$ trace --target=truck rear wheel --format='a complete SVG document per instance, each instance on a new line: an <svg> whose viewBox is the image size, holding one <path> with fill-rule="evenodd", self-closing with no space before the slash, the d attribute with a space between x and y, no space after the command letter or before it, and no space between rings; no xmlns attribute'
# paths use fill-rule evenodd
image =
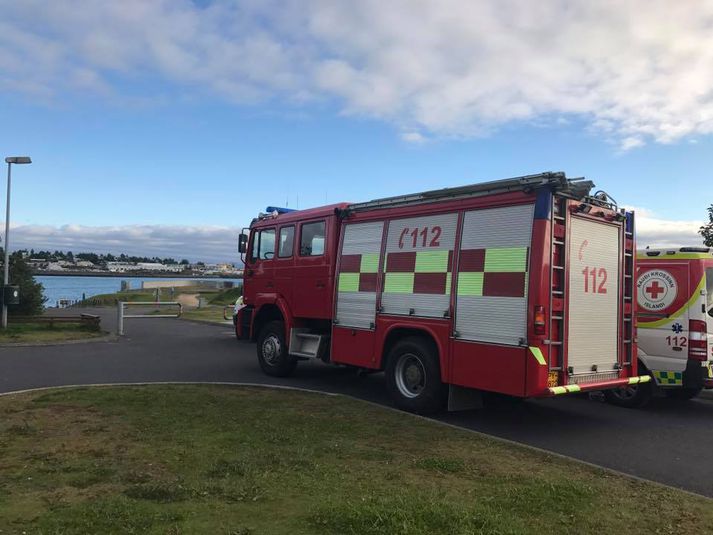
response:
<svg viewBox="0 0 713 535"><path fill-rule="evenodd" d="M392 398L400 409L421 414L431 414L437 412L443 408L445 404L447 391L441 380L440 367L437 352L433 344L418 337L410 337L402 340L395 345L388 355L386 370L387 385Z"/></svg>
<svg viewBox="0 0 713 535"><path fill-rule="evenodd" d="M260 332L257 342L257 351L258 361L263 372L268 375L278 377L286 377L292 375L297 365L297 359L289 355L287 345L285 342L285 327L283 321L273 321L266 324Z"/></svg>
<svg viewBox="0 0 713 535"><path fill-rule="evenodd" d="M636 385L628 385L624 387L605 391L603 393L606 401L613 405L628 408L637 408L642 407L648 403L652 397L653 393L651 383L645 383Z"/></svg>
<svg viewBox="0 0 713 535"><path fill-rule="evenodd" d="M699 395L703 388L689 388L681 387L679 388L670 388L664 390L666 396L671 399L682 400L690 400L694 398Z"/></svg>

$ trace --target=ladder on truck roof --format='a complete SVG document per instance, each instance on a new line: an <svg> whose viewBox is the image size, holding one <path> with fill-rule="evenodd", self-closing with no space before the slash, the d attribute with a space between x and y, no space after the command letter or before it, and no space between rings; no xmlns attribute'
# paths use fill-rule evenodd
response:
<svg viewBox="0 0 713 535"><path fill-rule="evenodd" d="M439 189L419 193L383 198L349 205L345 212L350 212L427 203L446 200L454 200L503 193L543 188L548 187L555 192L578 199L586 197L594 186L593 182L580 178L567 178L564 172L546 172L538 174L529 175L457 187Z"/></svg>

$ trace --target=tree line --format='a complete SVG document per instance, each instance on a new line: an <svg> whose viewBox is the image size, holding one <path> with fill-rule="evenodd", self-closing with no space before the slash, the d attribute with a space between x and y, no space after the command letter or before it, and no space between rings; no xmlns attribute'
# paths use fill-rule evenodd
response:
<svg viewBox="0 0 713 535"><path fill-rule="evenodd" d="M105 254L88 252L73 253L71 250L66 252L57 250L53 251L38 250L31 249L17 251L32 259L37 259L50 262L65 261L71 262L82 261L88 261L97 264L105 264L108 262L122 262L135 263L144 262L148 263L152 262L166 264L174 264L189 265L190 263L186 258L179 261L171 257L162 258L156 256L152 257L128 255L123 253L116 255L109 253Z"/></svg>

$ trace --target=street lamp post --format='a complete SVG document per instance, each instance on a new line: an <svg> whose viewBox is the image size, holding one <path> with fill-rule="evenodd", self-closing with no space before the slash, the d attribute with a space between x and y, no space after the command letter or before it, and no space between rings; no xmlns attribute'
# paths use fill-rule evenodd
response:
<svg viewBox="0 0 713 535"><path fill-rule="evenodd" d="M3 288L9 284L9 240L10 212L11 180L11 164L28 164L32 163L30 157L24 156L18 156L16 157L6 157L4 161L8 164L7 181L6 218L5 227L4 254L4 265ZM7 328L7 306L3 297L2 314L2 329Z"/></svg>

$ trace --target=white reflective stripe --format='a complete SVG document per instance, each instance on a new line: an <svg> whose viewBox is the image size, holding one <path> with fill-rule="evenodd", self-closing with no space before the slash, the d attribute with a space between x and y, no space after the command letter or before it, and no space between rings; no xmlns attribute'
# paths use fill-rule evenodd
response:
<svg viewBox="0 0 713 535"><path fill-rule="evenodd" d="M705 333L700 332L696 331L689 331L689 341L707 341L707 334Z"/></svg>

